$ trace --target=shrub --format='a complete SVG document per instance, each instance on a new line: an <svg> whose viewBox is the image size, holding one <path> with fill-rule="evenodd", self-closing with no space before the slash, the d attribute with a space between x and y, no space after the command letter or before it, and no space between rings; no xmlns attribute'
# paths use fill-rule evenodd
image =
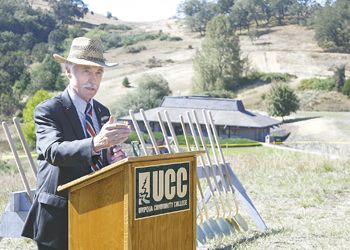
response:
<svg viewBox="0 0 350 250"><path fill-rule="evenodd" d="M101 24L97 27L101 30L107 31L112 30L120 30L125 31L133 29L131 27L124 24L120 24L116 25L103 23L104 24Z"/></svg>
<svg viewBox="0 0 350 250"><path fill-rule="evenodd" d="M168 34L160 33L160 35L159 40L162 41L182 41L183 39L181 37L177 36L171 36Z"/></svg>
<svg viewBox="0 0 350 250"><path fill-rule="evenodd" d="M135 131L131 131L131 132L126 142L124 142L129 144L133 141L139 141L137 134ZM141 132L142 136L145 141L148 141L149 139L149 138L148 134Z"/></svg>
<svg viewBox="0 0 350 250"><path fill-rule="evenodd" d="M167 40L170 41L182 41L183 39L181 37L177 36L171 36L170 38L169 36Z"/></svg>
<svg viewBox="0 0 350 250"><path fill-rule="evenodd" d="M30 98L28 100L23 111L23 115L24 123L23 132L26 140L29 145L29 146L33 147L35 146L36 138L35 132L34 117L34 112L35 108L38 104L51 97L50 93L44 90L39 90Z"/></svg>
<svg viewBox="0 0 350 250"><path fill-rule="evenodd" d="M82 29L78 26L73 26L68 28L68 35L70 38L81 37L79 36L84 36L87 31L83 29Z"/></svg>
<svg viewBox="0 0 350 250"><path fill-rule="evenodd" d="M196 93L198 95L211 97L216 98L230 98L232 99L237 97L236 93L231 91L225 90L214 90L212 91L208 91L204 92Z"/></svg>
<svg viewBox="0 0 350 250"><path fill-rule="evenodd" d="M169 35L167 34L161 34L159 38L160 41L164 41L168 39Z"/></svg>
<svg viewBox="0 0 350 250"><path fill-rule="evenodd" d="M241 78L240 82L240 86L245 86L258 83L261 82L266 83L270 83L275 81L280 82L288 82L291 78L296 76L286 73L281 73L275 72L267 73L256 71L251 71L253 72L249 72L246 76Z"/></svg>
<svg viewBox="0 0 350 250"><path fill-rule="evenodd" d="M91 38L100 39L103 41L105 37L109 36L107 31L96 28L93 29L89 30L85 35L85 37Z"/></svg>
<svg viewBox="0 0 350 250"><path fill-rule="evenodd" d="M342 89L342 93L347 96L350 96L350 79L349 79L347 80L346 80Z"/></svg>
<svg viewBox="0 0 350 250"><path fill-rule="evenodd" d="M345 65L341 65L337 67L336 67L334 71L334 75L333 76L335 84L335 87L338 92L341 92L343 87L345 83L345 77L346 79L345 72Z"/></svg>
<svg viewBox="0 0 350 250"><path fill-rule="evenodd" d="M136 46L132 47L128 47L127 49L127 53L138 53L144 50L146 50L146 46Z"/></svg>
<svg viewBox="0 0 350 250"><path fill-rule="evenodd" d="M128 79L128 77L125 77L122 82L122 85L127 88L131 87L130 86L130 83Z"/></svg>
<svg viewBox="0 0 350 250"><path fill-rule="evenodd" d="M103 37L102 36L102 40L106 49L115 48L121 47L123 45L122 38L119 34L115 33L109 33Z"/></svg>
<svg viewBox="0 0 350 250"><path fill-rule="evenodd" d="M160 59L158 59L154 56L151 57L153 58L148 59L148 65L147 63L146 67L151 68L158 67L162 67L162 63Z"/></svg>
<svg viewBox="0 0 350 250"><path fill-rule="evenodd" d="M293 76L288 73L277 73L271 72L273 73L262 73L260 78L262 81L269 82L277 81L288 82L291 78Z"/></svg>
<svg viewBox="0 0 350 250"><path fill-rule="evenodd" d="M298 90L317 90L332 91L335 87L335 82L334 78L329 77L327 78L315 78L305 79L301 80L301 81L298 87Z"/></svg>
<svg viewBox="0 0 350 250"><path fill-rule="evenodd" d="M226 147L239 146L256 146L260 145L260 143L246 138L224 138L226 139L219 138L219 142L221 146L221 147L228 146ZM176 135L179 144L182 145L186 145L186 143L185 139L183 135L178 135L177 137ZM194 141L193 136L187 136L188 143L191 145L194 145ZM209 141L208 137L204 137L204 138L206 145L210 145L210 141Z"/></svg>
<svg viewBox="0 0 350 250"><path fill-rule="evenodd" d="M140 33L138 34L134 34L126 36L123 37L123 42L122 42L124 46L129 46L134 44L140 41L154 40L158 38L160 36L159 34L149 33Z"/></svg>
<svg viewBox="0 0 350 250"><path fill-rule="evenodd" d="M14 166L11 166L10 163L9 165L7 161L0 160L0 173L3 172L1 173L6 173L11 172L15 170Z"/></svg>

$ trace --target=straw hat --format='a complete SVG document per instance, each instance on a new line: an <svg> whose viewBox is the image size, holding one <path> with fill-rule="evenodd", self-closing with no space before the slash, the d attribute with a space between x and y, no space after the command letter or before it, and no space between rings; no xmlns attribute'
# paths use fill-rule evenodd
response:
<svg viewBox="0 0 350 250"><path fill-rule="evenodd" d="M99 66L106 67L113 67L118 65L118 63L106 63L103 54L103 50L102 45L100 40L83 37L79 37L74 39L73 39L69 53L68 57L65 58L57 54L52 54L55 60L60 63L70 62L71 63L83 65Z"/></svg>

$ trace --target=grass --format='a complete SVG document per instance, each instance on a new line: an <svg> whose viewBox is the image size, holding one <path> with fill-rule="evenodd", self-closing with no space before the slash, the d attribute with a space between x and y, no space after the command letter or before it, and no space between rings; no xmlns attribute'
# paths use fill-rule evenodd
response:
<svg viewBox="0 0 350 250"><path fill-rule="evenodd" d="M247 214L242 204L239 205L241 215L247 220L250 227L248 232L237 234L232 236L214 240L209 243L207 248L212 249L326 249L346 249L350 243L350 220L347 215L350 211L350 161L340 160L333 160L305 153L300 153L264 147L253 147L249 148L222 148L226 159L230 162L234 170L269 228L267 232L259 232L253 222ZM9 192L22 189L22 184L16 171L1 172L1 181L3 187L0 191L0 207L2 212L5 206ZM7 239L0 242L0 249L34 249L34 245L30 241Z"/></svg>
<svg viewBox="0 0 350 250"><path fill-rule="evenodd" d="M255 231L255 227L250 219L251 230L247 233L241 234L210 243L210 249L273 249L277 248L286 249L346 249L350 242L349 237L350 232L349 219L346 214L350 212L349 206L350 202L350 189L348 184L350 180L350 161L336 161L304 153L298 153L261 147L245 148L224 149L227 160L232 164L235 172L240 179L266 223L269 229L266 233ZM250 218L246 214L245 218Z"/></svg>

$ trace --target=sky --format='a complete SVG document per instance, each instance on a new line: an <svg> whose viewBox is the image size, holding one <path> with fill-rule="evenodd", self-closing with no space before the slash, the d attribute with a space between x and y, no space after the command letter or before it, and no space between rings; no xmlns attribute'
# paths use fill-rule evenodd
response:
<svg viewBox="0 0 350 250"><path fill-rule="evenodd" d="M177 7L182 0L84 0L84 3L88 4L89 9L99 14L106 15L107 11L111 12L113 16L121 20L126 21L136 22L149 21L155 21L163 19L167 19L171 17L176 15Z"/></svg>

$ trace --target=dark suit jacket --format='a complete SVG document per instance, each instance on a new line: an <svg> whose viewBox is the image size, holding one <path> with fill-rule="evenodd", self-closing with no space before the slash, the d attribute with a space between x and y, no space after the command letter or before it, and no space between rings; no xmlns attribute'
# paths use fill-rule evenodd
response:
<svg viewBox="0 0 350 250"><path fill-rule="evenodd" d="M37 142L38 162L39 167L37 178L37 187L34 200L23 229L22 236L28 237L45 245L59 249L68 249L68 227L67 204L67 192L57 192L57 187L61 185L76 179L91 172L90 167L92 163L97 161L97 157L92 155L92 138L85 138L84 132L80 122L79 117L66 89L63 93L38 105L35 110L34 118L35 122ZM98 102L94 100L93 106L100 125L108 121L110 114L107 108ZM106 150L103 150L104 167L107 164Z"/></svg>

